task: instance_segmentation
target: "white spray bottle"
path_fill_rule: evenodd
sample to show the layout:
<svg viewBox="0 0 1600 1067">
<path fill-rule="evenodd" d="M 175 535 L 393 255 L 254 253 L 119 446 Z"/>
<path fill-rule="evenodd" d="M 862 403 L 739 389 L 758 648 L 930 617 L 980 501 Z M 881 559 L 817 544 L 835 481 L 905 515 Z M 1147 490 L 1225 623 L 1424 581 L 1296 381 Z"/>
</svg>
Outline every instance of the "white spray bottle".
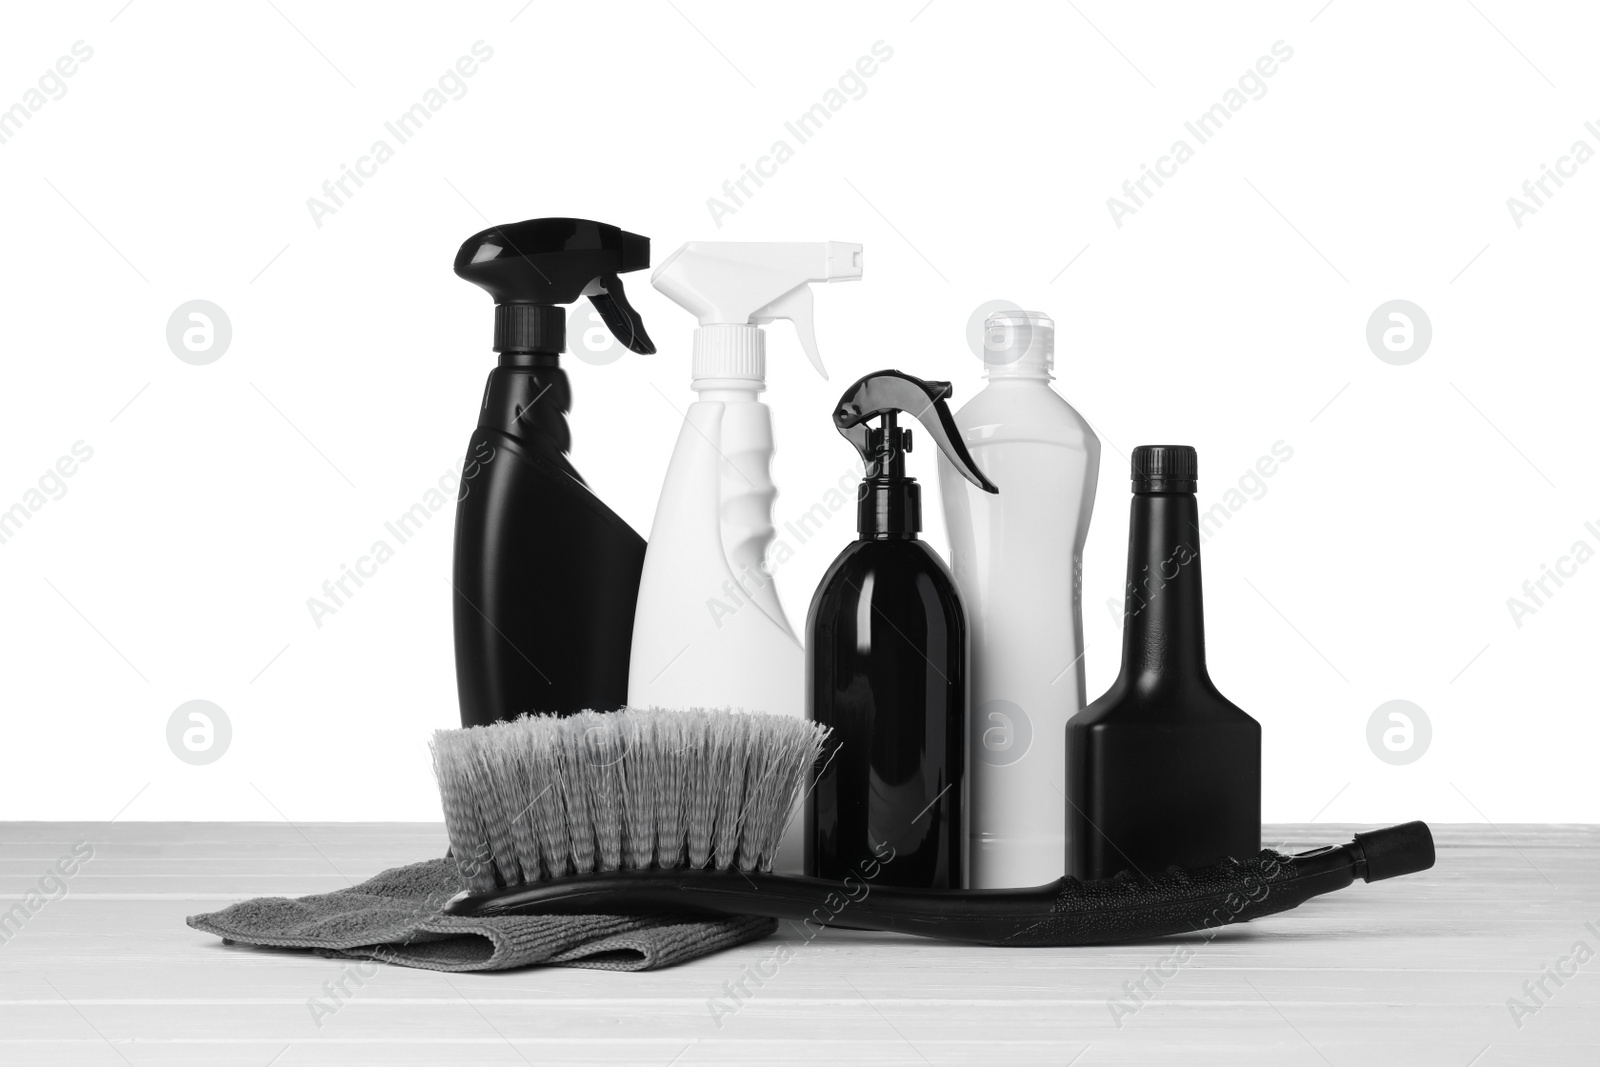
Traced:
<svg viewBox="0 0 1600 1067">
<path fill-rule="evenodd" d="M 810 363 L 826 378 L 813 329 L 811 283 L 861 278 L 862 245 L 843 243 L 690 242 L 654 269 L 651 284 L 699 319 L 693 339 L 693 388 L 699 398 L 689 406 L 664 482 L 645 557 L 633 627 L 628 696 L 630 706 L 728 707 L 805 717 L 804 651 L 779 602 L 766 557 L 775 534 L 771 513 L 776 492 L 769 473 L 774 449 L 770 410 L 758 399 L 765 386 L 765 333 L 761 326 L 781 317 L 792 321 Z M 803 860 L 803 825 L 792 820 L 775 867 L 781 873 L 800 873 Z"/>
</svg>

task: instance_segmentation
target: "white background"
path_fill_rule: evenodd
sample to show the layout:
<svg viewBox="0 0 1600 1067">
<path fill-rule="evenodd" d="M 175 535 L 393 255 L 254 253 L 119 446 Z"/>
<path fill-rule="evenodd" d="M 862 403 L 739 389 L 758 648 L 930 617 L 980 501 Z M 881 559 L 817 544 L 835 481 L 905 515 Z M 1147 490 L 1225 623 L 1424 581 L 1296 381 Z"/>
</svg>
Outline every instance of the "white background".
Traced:
<svg viewBox="0 0 1600 1067">
<path fill-rule="evenodd" d="M 452 516 L 444 512 L 318 629 L 305 604 L 461 459 L 490 366 L 491 301 L 449 270 L 458 243 L 489 224 L 551 214 L 598 218 L 650 236 L 657 261 L 689 238 L 862 241 L 866 279 L 819 291 L 817 331 L 831 381 L 813 375 L 785 323 L 771 330 L 779 526 L 816 503 L 851 459 L 826 417 L 844 384 L 884 365 L 956 382 L 958 404 L 981 384 L 963 332 L 978 304 L 1003 298 L 1058 318 L 1058 387 L 1098 428 L 1106 447 L 1085 567 L 1090 696 L 1114 677 L 1127 525 L 1126 453 L 1137 443 L 1186 442 L 1199 448 L 1205 508 L 1282 440 L 1294 454 L 1204 547 L 1210 668 L 1221 689 L 1264 724 L 1266 820 L 1600 821 L 1594 660 L 1600 561 L 1584 566 L 1517 627 L 1506 602 L 1581 539 L 1600 550 L 1593 435 L 1595 239 L 1600 163 L 1588 164 L 1518 228 L 1505 203 L 1600 119 L 1594 16 L 1577 5 L 1357 2 L 1232 5 L 932 4 L 500 3 L 431 7 L 108 2 L 12 8 L 0 44 L 0 108 L 16 103 L 80 39 L 94 54 L 0 150 L 0 194 L 8 206 L 0 278 L 5 387 L 0 393 L 0 509 L 15 504 L 80 439 L 94 454 L 0 551 L 5 732 L 0 816 L 36 819 L 437 819 L 426 740 L 456 720 L 449 603 Z M 687 390 L 691 319 L 638 276 L 625 281 L 661 351 L 597 367 L 572 358 L 574 461 L 602 497 L 646 535 Z M 305 203 L 376 140 L 480 39 L 494 55 L 342 208 L 315 225 Z M 191 298 L 217 302 L 233 323 L 232 347 L 208 367 L 180 363 L 165 342 L 168 315 Z M 232 747 L 213 765 L 188 766 L 167 749 L 167 717 L 189 699 L 214 700 L 233 722 Z M 1432 720 L 1433 743 L 1420 761 L 1391 767 L 1367 748 L 1367 718 L 1389 699 L 1413 700 Z M 1372 310 L 1397 297 L 1426 309 L 1435 337 L 1412 365 L 1381 363 L 1364 340 Z M 1294 54 L 1206 145 L 1183 130 L 1281 40 Z M 784 131 L 881 40 L 894 54 L 806 145 Z M 844 516 L 778 573 L 783 599 L 798 628 L 819 574 L 852 533 Z M 1118 228 L 1106 202 L 1182 136 L 1196 156 Z M 796 153 L 718 229 L 706 202 L 782 137 Z M 929 541 L 944 551 L 931 455 L 922 459 Z"/>
</svg>

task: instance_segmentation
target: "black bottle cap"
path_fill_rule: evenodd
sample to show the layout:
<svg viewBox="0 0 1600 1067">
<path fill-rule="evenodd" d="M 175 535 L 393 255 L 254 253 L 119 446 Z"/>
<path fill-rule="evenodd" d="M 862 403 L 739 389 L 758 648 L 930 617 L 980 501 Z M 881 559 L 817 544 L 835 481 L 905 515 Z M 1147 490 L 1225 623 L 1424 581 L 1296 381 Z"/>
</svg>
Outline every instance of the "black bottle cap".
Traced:
<svg viewBox="0 0 1600 1067">
<path fill-rule="evenodd" d="M 514 303 L 496 304 L 493 351 L 504 353 L 537 352 L 563 352 L 565 345 L 565 312 L 560 306 Z"/>
<path fill-rule="evenodd" d="M 1197 488 L 1197 452 L 1193 447 L 1182 445 L 1140 445 L 1133 450 L 1131 463 L 1132 489 L 1133 493 L 1195 493 Z"/>
<path fill-rule="evenodd" d="M 465 241 L 454 261 L 455 274 L 484 288 L 497 303 L 493 349 L 498 352 L 560 354 L 565 348 L 565 314 L 559 307 L 587 295 L 614 336 L 635 353 L 649 354 L 655 351 L 639 316 L 627 301 L 619 274 L 649 267 L 649 239 L 600 222 L 571 218 L 544 218 L 490 227 Z"/>
</svg>

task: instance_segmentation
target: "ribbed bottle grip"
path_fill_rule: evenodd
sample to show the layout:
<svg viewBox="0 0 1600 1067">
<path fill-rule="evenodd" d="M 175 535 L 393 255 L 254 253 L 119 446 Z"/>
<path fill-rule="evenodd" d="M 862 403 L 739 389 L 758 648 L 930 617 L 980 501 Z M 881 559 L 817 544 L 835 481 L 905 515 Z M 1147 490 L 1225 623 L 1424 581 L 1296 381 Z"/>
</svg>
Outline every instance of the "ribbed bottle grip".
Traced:
<svg viewBox="0 0 1600 1067">
<path fill-rule="evenodd" d="M 749 447 L 725 453 L 726 467 L 722 480 L 719 521 L 728 562 L 744 592 L 757 606 L 785 631 L 790 629 L 771 583 L 772 579 L 766 567 L 766 558 L 777 534 L 771 516 L 778 491 L 770 476 L 770 451 L 765 447 Z"/>
</svg>

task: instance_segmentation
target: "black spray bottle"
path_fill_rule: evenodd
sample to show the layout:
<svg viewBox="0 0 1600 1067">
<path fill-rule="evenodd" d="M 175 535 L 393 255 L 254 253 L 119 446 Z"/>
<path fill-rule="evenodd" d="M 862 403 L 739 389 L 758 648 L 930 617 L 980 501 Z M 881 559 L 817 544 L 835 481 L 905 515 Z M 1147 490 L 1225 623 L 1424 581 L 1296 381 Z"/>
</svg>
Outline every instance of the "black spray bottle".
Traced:
<svg viewBox="0 0 1600 1067">
<path fill-rule="evenodd" d="M 455 650 L 462 725 L 481 725 L 535 711 L 568 714 L 585 709 L 614 710 L 626 702 L 632 623 L 646 541 L 593 494 L 568 460 L 570 387 L 558 360 L 565 347 L 565 305 L 587 295 L 616 339 L 636 353 L 655 352 L 637 314 L 627 301 L 618 274 L 649 266 L 649 239 L 586 219 L 546 218 L 493 227 L 466 240 L 455 259 L 455 273 L 487 290 L 495 301 L 494 347 L 500 363 L 489 375 L 477 428 L 471 439 L 458 495 L 453 565 Z"/>
<path fill-rule="evenodd" d="M 945 563 L 917 535 L 921 528 L 920 486 L 905 473 L 905 455 L 912 450 L 912 432 L 896 424 L 900 412 L 918 418 L 957 471 L 987 492 L 997 492 L 969 455 L 945 402 L 953 392 L 948 382 L 926 382 L 893 370 L 865 376 L 847 390 L 834 414 L 835 427 L 859 451 L 866 468 L 858 499 L 858 539 L 831 564 L 813 598 L 807 624 L 807 705 L 812 719 L 833 729 L 811 793 L 805 869 L 819 878 L 866 877 L 881 885 L 957 890 L 965 886 L 966 719 L 969 691 L 967 621 L 956 585 Z"/>
<path fill-rule="evenodd" d="M 1217 692 L 1206 669 L 1196 487 L 1198 454 L 1189 446 L 1137 446 L 1132 455 L 1132 497 L 1121 672 L 1109 690 L 1068 722 L 1066 734 L 1067 794 L 1067 874 L 1086 880 L 1106 878 L 1125 870 L 1148 879 L 1157 879 L 1168 866 L 1203 867 L 1230 856 L 1242 862 L 1254 858 L 1260 849 L 1261 728 L 1256 721 Z"/>
</svg>

